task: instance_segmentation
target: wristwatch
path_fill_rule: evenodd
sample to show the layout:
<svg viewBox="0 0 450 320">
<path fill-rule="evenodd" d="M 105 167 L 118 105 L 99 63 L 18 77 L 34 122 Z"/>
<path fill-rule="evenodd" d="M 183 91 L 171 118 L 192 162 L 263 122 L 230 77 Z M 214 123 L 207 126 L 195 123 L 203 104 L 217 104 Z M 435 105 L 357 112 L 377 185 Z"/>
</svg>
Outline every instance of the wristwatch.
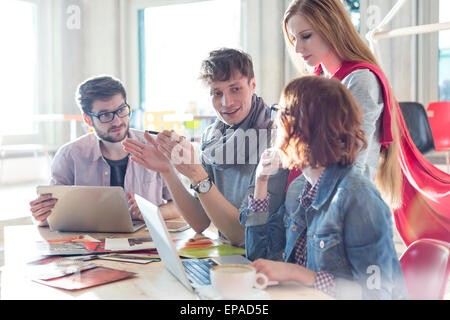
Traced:
<svg viewBox="0 0 450 320">
<path fill-rule="evenodd" d="M 202 194 L 206 193 L 210 190 L 212 186 L 212 182 L 210 178 L 211 177 L 205 178 L 207 179 L 202 180 L 196 185 L 195 186 L 191 184 L 190 187 L 192 189 L 196 191 L 197 193 Z"/>
</svg>

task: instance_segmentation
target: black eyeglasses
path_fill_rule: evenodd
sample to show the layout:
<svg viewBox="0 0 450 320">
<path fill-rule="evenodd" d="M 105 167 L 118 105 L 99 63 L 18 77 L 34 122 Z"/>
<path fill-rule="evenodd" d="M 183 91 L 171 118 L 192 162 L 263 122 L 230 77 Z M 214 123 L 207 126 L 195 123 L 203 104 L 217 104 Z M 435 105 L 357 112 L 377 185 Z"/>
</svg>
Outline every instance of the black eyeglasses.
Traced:
<svg viewBox="0 0 450 320">
<path fill-rule="evenodd" d="M 86 112 L 89 116 L 93 116 L 97 118 L 98 118 L 101 123 L 107 123 L 112 122 L 116 114 L 119 118 L 123 118 L 129 115 L 131 111 L 131 107 L 126 103 L 118 109 L 112 112 L 108 112 L 100 113 L 99 114 L 90 112 Z"/>
<path fill-rule="evenodd" d="M 271 119 L 274 120 L 275 120 L 277 112 L 281 109 L 280 108 L 278 104 L 273 104 L 270 108 L 271 115 Z"/>
<path fill-rule="evenodd" d="M 273 104 L 270 108 L 271 112 L 271 117 L 272 119 L 276 118 L 277 113 L 280 112 L 281 115 L 289 116 L 290 114 L 290 112 L 285 109 L 287 108 L 280 106 L 282 105 L 277 104 Z"/>
</svg>

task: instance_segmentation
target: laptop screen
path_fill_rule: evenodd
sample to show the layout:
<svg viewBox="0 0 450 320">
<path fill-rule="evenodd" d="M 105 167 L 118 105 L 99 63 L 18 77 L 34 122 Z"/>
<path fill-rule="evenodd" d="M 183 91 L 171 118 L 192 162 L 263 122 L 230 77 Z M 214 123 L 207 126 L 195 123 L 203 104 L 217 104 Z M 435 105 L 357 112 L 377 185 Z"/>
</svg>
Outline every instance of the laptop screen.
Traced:
<svg viewBox="0 0 450 320">
<path fill-rule="evenodd" d="M 170 237 L 169 233 L 164 222 L 159 213 L 157 206 L 136 194 L 135 199 L 137 203 L 156 248 L 161 259 L 166 268 L 187 288 L 191 291 L 194 291 L 187 277 L 173 242 Z"/>
</svg>

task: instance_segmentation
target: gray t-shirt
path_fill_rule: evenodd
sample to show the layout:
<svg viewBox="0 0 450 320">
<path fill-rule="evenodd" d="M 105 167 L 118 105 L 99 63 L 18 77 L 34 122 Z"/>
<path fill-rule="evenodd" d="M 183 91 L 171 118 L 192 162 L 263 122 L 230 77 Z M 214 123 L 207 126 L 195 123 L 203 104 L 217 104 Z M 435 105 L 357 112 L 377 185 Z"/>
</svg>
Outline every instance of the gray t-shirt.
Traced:
<svg viewBox="0 0 450 320">
<path fill-rule="evenodd" d="M 362 111 L 363 117 L 361 126 L 366 136 L 368 147 L 360 153 L 356 161 L 355 166 L 360 169 L 362 174 L 371 180 L 375 180 L 379 164 L 381 143 L 379 143 L 381 126 L 381 116 L 384 106 L 382 88 L 376 75 L 367 69 L 358 69 L 343 79 L 342 83 L 349 89 Z"/>
</svg>

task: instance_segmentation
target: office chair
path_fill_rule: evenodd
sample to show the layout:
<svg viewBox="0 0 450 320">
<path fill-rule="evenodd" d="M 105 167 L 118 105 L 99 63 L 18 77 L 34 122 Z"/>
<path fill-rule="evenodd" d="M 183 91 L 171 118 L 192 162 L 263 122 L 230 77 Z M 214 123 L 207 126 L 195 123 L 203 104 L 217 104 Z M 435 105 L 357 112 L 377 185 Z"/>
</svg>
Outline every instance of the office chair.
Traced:
<svg viewBox="0 0 450 320">
<path fill-rule="evenodd" d="M 401 256 L 400 261 L 409 295 L 411 299 L 418 300 L 442 300 L 444 296 L 449 275 L 450 269 L 449 257 L 450 255 L 450 243 L 438 240 L 430 239 L 419 239 L 411 244 Z"/>
<path fill-rule="evenodd" d="M 399 102 L 402 113 L 404 119 L 412 140 L 420 152 L 424 154 L 434 149 L 434 145 L 433 136 L 430 125 L 427 115 L 426 111 L 422 104 L 415 102 Z"/>
<path fill-rule="evenodd" d="M 446 157 L 447 169 L 450 173 L 450 157 L 449 153 L 450 149 L 450 101 L 442 101 L 438 102 L 435 102 L 428 104 L 427 111 L 433 137 L 436 152 L 446 152 Z"/>
</svg>

